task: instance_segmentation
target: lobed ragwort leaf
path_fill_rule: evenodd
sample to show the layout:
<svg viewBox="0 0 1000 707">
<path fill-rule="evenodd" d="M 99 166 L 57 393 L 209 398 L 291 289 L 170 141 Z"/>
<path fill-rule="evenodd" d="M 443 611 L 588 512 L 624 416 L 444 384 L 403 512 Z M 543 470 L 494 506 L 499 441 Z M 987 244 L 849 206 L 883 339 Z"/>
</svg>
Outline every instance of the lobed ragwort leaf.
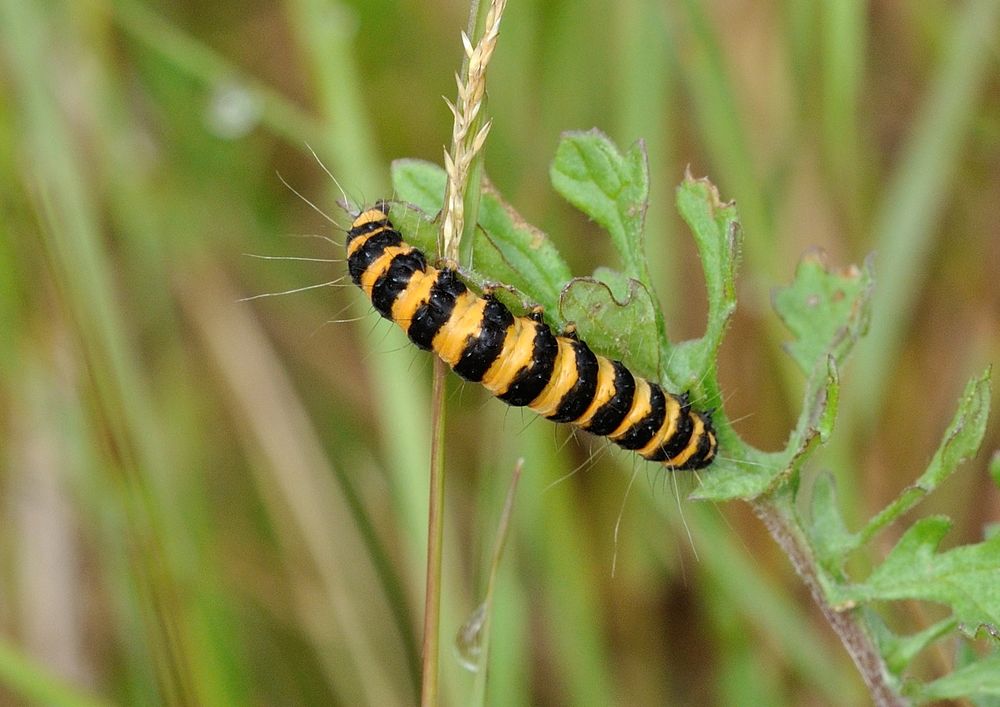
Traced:
<svg viewBox="0 0 1000 707">
<path fill-rule="evenodd" d="M 797 268 L 792 284 L 775 290 L 772 296 L 773 307 L 795 338 L 784 347 L 802 371 L 808 375 L 820 357 L 830 354 L 834 356 L 838 364 L 842 364 L 858 339 L 866 331 L 870 316 L 870 301 L 874 282 L 871 259 L 867 258 L 863 267 L 850 266 L 839 270 L 832 269 L 826 264 L 824 255 L 817 250 L 803 256 Z"/>
<path fill-rule="evenodd" d="M 729 320 L 736 307 L 736 294 L 735 281 L 742 245 L 742 231 L 735 203 L 723 201 L 714 185 L 706 179 L 695 179 L 688 171 L 676 194 L 676 203 L 679 212 L 693 234 L 701 259 L 705 278 L 708 303 L 708 316 L 705 336 L 696 343 L 700 360 L 695 365 L 698 372 L 714 370 L 714 360 Z"/>
<path fill-rule="evenodd" d="M 645 257 L 643 233 L 649 190 L 648 167 L 644 145 L 640 142 L 635 144 L 623 155 L 609 138 L 600 131 L 594 129 L 586 132 L 568 132 L 563 134 L 550 170 L 550 178 L 555 189 L 568 201 L 607 230 L 623 264 L 623 270 L 627 276 L 650 286 L 650 280 Z"/>
<path fill-rule="evenodd" d="M 824 361 L 820 361 L 811 376 L 805 392 L 803 406 L 796 427 L 792 432 L 784 450 L 773 453 L 761 453 L 745 445 L 741 451 L 745 458 L 738 460 L 720 460 L 713 464 L 712 473 L 703 475 L 701 484 L 690 498 L 721 501 L 739 498 L 750 500 L 774 491 L 786 479 L 797 474 L 817 443 L 826 439 L 832 428 L 839 396 L 839 381 L 836 363 L 831 356 Z"/>
<path fill-rule="evenodd" d="M 642 284 L 615 271 L 599 268 L 594 278 L 575 278 L 564 288 L 560 302 L 561 315 L 568 321 L 576 324 L 582 337 L 609 357 L 625 360 L 641 375 L 656 380 L 659 368 L 659 350 L 656 331 L 656 306 L 650 293 Z"/>
<path fill-rule="evenodd" d="M 945 432 L 942 440 L 926 470 L 915 482 L 902 491 L 899 496 L 871 519 L 858 535 L 855 547 L 864 544 L 877 532 L 914 506 L 952 474 L 959 465 L 977 453 L 984 437 L 989 414 L 991 393 L 991 371 L 988 367 L 979 377 L 969 381 L 960 400 L 959 407 Z M 847 547 L 848 552 L 854 547 Z"/>
<path fill-rule="evenodd" d="M 906 691 L 908 695 L 921 702 L 952 699 L 964 697 L 1000 697 L 1000 653 L 995 652 L 990 655 L 961 667 L 948 674 L 929 683 L 921 685 L 916 683 L 910 685 Z M 988 704 L 983 701 L 977 704 Z"/>
<path fill-rule="evenodd" d="M 1000 534 L 976 544 L 962 546 L 938 553 L 937 547 L 951 527 L 951 521 L 945 517 L 933 516 L 920 519 L 905 533 L 883 563 L 863 582 L 851 585 L 840 585 L 829 588 L 831 601 L 846 608 L 859 604 L 882 600 L 920 599 L 950 606 L 959 625 L 968 635 L 976 635 L 981 628 L 996 637 L 1000 637 Z"/>
<path fill-rule="evenodd" d="M 842 577 L 842 567 L 848 555 L 866 543 L 880 530 L 914 506 L 954 472 L 961 463 L 975 455 L 981 444 L 986 428 L 991 394 L 990 377 L 992 372 L 988 369 L 967 384 L 958 408 L 944 435 L 941 443 L 924 473 L 912 484 L 902 491 L 898 497 L 877 514 L 857 533 L 848 532 L 843 526 L 831 479 L 823 474 L 816 480 L 811 501 L 811 521 L 807 527 L 813 547 L 822 566 L 835 577 Z"/>
<path fill-rule="evenodd" d="M 545 234 L 525 221 L 499 194 L 488 182 L 484 182 L 477 229 L 473 247 L 473 269 L 462 274 L 482 289 L 500 283 L 520 293 L 528 304 L 542 305 L 550 324 L 561 330 L 566 324 L 559 317 L 558 303 L 562 289 L 571 276 L 569 268 L 555 247 Z M 437 214 L 442 206 L 446 175 L 442 167 L 419 160 L 396 160 L 391 167 L 395 193 L 400 200 L 414 205 L 428 215 Z M 394 222 L 408 240 L 430 254 L 437 254 L 436 229 L 422 225 L 405 209 L 393 207 Z"/>
</svg>

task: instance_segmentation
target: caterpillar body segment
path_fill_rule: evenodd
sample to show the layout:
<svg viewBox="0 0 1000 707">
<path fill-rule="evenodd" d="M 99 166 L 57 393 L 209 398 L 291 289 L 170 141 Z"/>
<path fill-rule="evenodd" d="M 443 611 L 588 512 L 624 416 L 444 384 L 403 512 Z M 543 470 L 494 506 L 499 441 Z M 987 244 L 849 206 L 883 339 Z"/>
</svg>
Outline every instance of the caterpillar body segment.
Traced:
<svg viewBox="0 0 1000 707">
<path fill-rule="evenodd" d="M 524 316 L 516 316 L 491 293 L 480 296 L 467 288 L 453 268 L 432 266 L 421 251 L 407 244 L 388 218 L 388 205 L 382 202 L 359 213 L 348 230 L 346 245 L 350 278 L 367 294 L 376 310 L 402 328 L 417 347 L 434 352 L 464 379 L 482 384 L 494 395 L 512 406 L 525 406 L 553 421 L 569 423 L 673 469 L 697 469 L 707 467 L 716 455 L 717 441 L 709 413 L 692 410 L 685 395 L 669 394 L 656 383 L 632 374 L 624 364 L 596 354 L 572 332 L 557 336 L 544 322 L 539 308 Z"/>
</svg>

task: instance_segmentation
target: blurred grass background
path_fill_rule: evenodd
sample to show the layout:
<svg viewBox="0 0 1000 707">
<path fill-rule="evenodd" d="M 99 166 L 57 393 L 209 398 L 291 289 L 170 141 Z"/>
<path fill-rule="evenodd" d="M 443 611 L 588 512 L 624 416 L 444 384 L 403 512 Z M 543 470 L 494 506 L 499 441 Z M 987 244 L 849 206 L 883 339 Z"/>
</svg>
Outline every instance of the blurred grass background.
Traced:
<svg viewBox="0 0 1000 707">
<path fill-rule="evenodd" d="M 451 127 L 441 96 L 452 96 L 467 8 L 460 2 L 290 0 L 284 3 L 0 0 L 0 528 L 0 702 L 63 704 L 408 704 L 416 699 L 426 517 L 430 359 L 404 343 L 351 288 L 327 288 L 241 303 L 238 298 L 322 283 L 343 275 L 343 264 L 254 260 L 243 253 L 339 259 L 339 248 L 295 234 L 342 235 L 283 185 L 275 172 L 340 222 L 339 193 L 306 148 L 309 143 L 352 196 L 366 202 L 389 193 L 388 162 L 403 155 L 438 161 Z M 789 280 L 802 250 L 821 245 L 837 265 L 858 262 L 875 249 L 878 287 L 872 331 L 847 371 L 838 433 L 823 460 L 839 477 L 846 515 L 857 522 L 878 509 L 923 469 L 967 379 L 1000 356 L 1000 1 L 862 2 L 561 1 L 510 3 L 489 78 L 489 110 L 495 121 L 486 156 L 486 170 L 524 217 L 548 231 L 583 275 L 610 255 L 598 232 L 548 189 L 547 169 L 561 130 L 601 127 L 623 146 L 645 138 L 653 176 L 647 247 L 674 338 L 698 335 L 705 314 L 694 251 L 675 214 L 672 191 L 688 165 L 738 201 L 746 230 L 740 313 L 722 353 L 727 409 L 747 438 L 767 449 L 783 443 L 802 393 L 779 348 L 783 333 L 768 310 L 769 289 Z M 447 641 L 479 603 L 503 496 L 517 457 L 527 460 L 496 598 L 489 693 L 494 704 L 856 704 L 866 698 L 856 673 L 789 567 L 745 507 L 686 503 L 693 481 L 642 466 L 626 501 L 634 459 L 513 410 L 451 380 L 443 633 Z M 921 508 L 955 517 L 951 543 L 974 541 L 1000 514 L 1000 495 L 983 472 L 985 452 Z M 443 694 L 451 705 L 466 702 L 474 680 L 445 645 Z M 912 631 L 936 616 L 933 606 L 888 606 L 890 625 Z M 949 654 L 929 655 L 925 678 L 948 670 Z M 594 451 L 598 461 L 554 486 Z M 878 538 L 881 553 L 899 536 L 896 527 Z M 984 449 L 1000 446 L 993 424 Z"/>
</svg>

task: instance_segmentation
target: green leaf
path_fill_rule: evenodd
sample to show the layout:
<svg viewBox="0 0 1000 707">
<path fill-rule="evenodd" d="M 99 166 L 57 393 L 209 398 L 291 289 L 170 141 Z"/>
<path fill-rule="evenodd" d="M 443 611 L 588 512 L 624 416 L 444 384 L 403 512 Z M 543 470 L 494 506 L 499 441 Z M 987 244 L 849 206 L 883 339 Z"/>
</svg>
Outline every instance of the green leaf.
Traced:
<svg viewBox="0 0 1000 707">
<path fill-rule="evenodd" d="M 837 500 L 835 480 L 832 474 L 825 472 L 817 476 L 812 491 L 809 522 L 805 526 L 818 561 L 824 569 L 834 577 L 841 578 L 842 560 L 846 547 L 853 547 L 856 535 L 846 529 Z"/>
<path fill-rule="evenodd" d="M 693 234 L 701 259 L 705 277 L 709 310 L 706 331 L 700 351 L 702 357 L 697 370 L 707 371 L 714 359 L 729 319 L 736 307 L 735 280 L 742 244 L 742 232 L 735 203 L 722 201 L 716 187 L 706 179 L 694 179 L 688 172 L 677 190 L 676 201 L 679 212 Z"/>
<path fill-rule="evenodd" d="M 439 166 L 433 163 L 417 159 L 397 159 L 392 162 L 391 173 L 394 192 L 397 199 L 414 205 L 430 216 L 437 214 L 442 207 L 447 177 L 445 171 Z"/>
<path fill-rule="evenodd" d="M 838 365 L 836 359 L 830 355 L 823 366 L 822 361 L 818 362 L 806 392 L 806 404 L 800 417 L 799 424 L 791 439 L 797 443 L 795 457 L 803 457 L 807 447 L 815 439 L 822 443 L 826 443 L 832 433 L 839 403 L 839 380 Z"/>
<path fill-rule="evenodd" d="M 594 129 L 586 132 L 568 132 L 563 134 L 550 170 L 550 177 L 554 187 L 564 198 L 607 230 L 622 260 L 625 274 L 647 286 L 651 285 L 644 253 L 643 228 L 649 193 L 648 168 L 644 145 L 638 141 L 623 155 L 609 138 L 598 130 Z"/>
<path fill-rule="evenodd" d="M 431 258 L 436 257 L 439 251 L 438 240 L 439 229 L 436 217 L 442 207 L 446 176 L 442 168 L 432 163 L 416 159 L 399 159 L 392 162 L 391 173 L 395 200 L 390 203 L 390 218 L 407 242 L 423 251 Z"/>
<path fill-rule="evenodd" d="M 766 453 L 747 448 L 738 459 L 718 455 L 708 470 L 700 475 L 701 484 L 688 497 L 693 500 L 725 501 L 738 499 L 751 500 L 774 488 L 778 479 L 782 478 L 786 468 L 784 456 L 779 453 Z"/>
<path fill-rule="evenodd" d="M 925 685 L 913 685 L 906 691 L 908 695 L 919 701 L 943 700 L 954 698 L 980 696 L 978 697 L 1000 696 L 1000 653 L 994 652 L 984 658 L 957 669 L 951 673 Z"/>
<path fill-rule="evenodd" d="M 607 356 L 625 361 L 642 376 L 657 380 L 659 367 L 659 350 L 656 333 L 656 307 L 648 290 L 639 282 L 607 269 L 600 269 L 598 273 L 601 278 L 576 278 L 564 289 L 560 301 L 561 315 L 569 322 L 575 323 L 582 339 Z"/>
<path fill-rule="evenodd" d="M 914 506 L 954 472 L 958 465 L 976 453 L 985 433 L 990 401 L 990 368 L 968 383 L 956 412 L 939 447 L 925 472 L 892 502 L 872 518 L 860 532 L 852 533 L 834 527 L 839 521 L 839 514 L 833 494 L 832 481 L 821 476 L 817 480 L 812 499 L 812 521 L 808 531 L 819 560 L 826 570 L 835 576 L 840 576 L 843 564 L 849 554 L 866 543 L 880 530 Z"/>
<path fill-rule="evenodd" d="M 389 216 L 394 226 L 403 236 L 406 242 L 420 249 L 432 259 L 438 250 L 437 244 L 438 228 L 437 223 L 429 218 L 425 212 L 407 203 L 401 202 L 392 202 L 390 206 Z"/>
<path fill-rule="evenodd" d="M 919 599 L 945 604 L 952 608 L 955 619 L 966 633 L 973 635 L 982 627 L 996 637 L 1000 634 L 1000 535 L 976 544 L 962 546 L 940 553 L 935 550 L 951 526 L 950 519 L 934 516 L 919 520 L 906 532 L 882 564 L 862 583 L 830 588 L 830 600 L 846 609 L 861 603 L 884 600 Z"/>
<path fill-rule="evenodd" d="M 957 410 L 945 433 L 942 441 L 924 473 L 892 502 L 874 517 L 858 535 L 855 547 L 864 544 L 878 531 L 915 505 L 953 473 L 960 464 L 976 454 L 985 434 L 991 399 L 991 371 L 988 367 L 981 376 L 970 381 L 965 388 Z"/>
<path fill-rule="evenodd" d="M 989 472 L 995 484 L 1000 488 L 1000 451 L 995 451 L 992 456 L 989 465 Z"/>
<path fill-rule="evenodd" d="M 484 185 L 479 215 L 479 223 L 488 235 L 491 243 L 511 269 L 508 278 L 500 281 L 517 288 L 534 302 L 542 306 L 557 329 L 564 329 L 564 323 L 558 320 L 558 308 L 560 292 L 572 276 L 569 267 L 547 235 L 527 222 L 515 209 L 506 202 L 488 180 L 484 178 Z M 486 258 L 486 249 L 477 238 L 475 243 L 473 267 L 477 270 L 488 273 L 493 277 L 500 276 L 491 269 L 494 263 Z"/>
<path fill-rule="evenodd" d="M 896 634 L 887 627 L 879 614 L 872 609 L 864 608 L 860 611 L 864 621 L 873 637 L 890 673 L 894 676 L 899 677 L 918 654 L 929 645 L 954 630 L 956 623 L 954 617 L 945 618 L 914 634 L 902 636 Z"/>
<path fill-rule="evenodd" d="M 506 202 L 485 177 L 479 213 L 479 227 L 473 242 L 473 267 L 471 271 L 463 271 L 463 277 L 481 289 L 500 284 L 521 293 L 527 304 L 537 304 L 542 306 L 551 324 L 561 331 L 566 323 L 559 318 L 558 304 L 561 291 L 572 276 L 569 268 L 549 238 L 542 232 L 528 223 Z M 412 205 L 427 215 L 437 214 L 441 210 L 446 174 L 440 166 L 420 160 L 406 159 L 393 161 L 392 170 L 394 190 L 399 200 Z M 391 212 L 394 223 L 408 241 L 430 254 L 437 254 L 437 226 L 414 210 L 394 202 Z"/>
<path fill-rule="evenodd" d="M 779 316 L 794 336 L 794 340 L 786 344 L 786 350 L 804 373 L 809 373 L 819 358 L 828 353 L 834 356 L 838 364 L 842 364 L 860 336 L 865 333 L 870 317 L 870 301 L 874 282 L 870 257 L 862 268 L 852 266 L 839 270 L 829 268 L 822 253 L 815 251 L 805 255 L 800 262 L 792 285 L 774 290 L 772 298 L 773 306 Z"/>
<path fill-rule="evenodd" d="M 786 479 L 797 474 L 817 443 L 826 439 L 832 427 L 839 395 L 839 382 L 836 363 L 831 356 L 814 370 L 806 389 L 803 406 L 796 428 L 791 434 L 788 443 L 782 452 L 765 454 L 744 446 L 745 460 L 719 460 L 712 465 L 711 473 L 703 474 L 701 486 L 690 496 L 695 499 L 728 500 L 739 498 L 750 500 L 773 491 Z"/>
<path fill-rule="evenodd" d="M 599 265 L 594 271 L 593 278 L 605 284 L 613 297 L 619 301 L 627 300 L 634 289 L 634 285 L 637 281 L 629 278 L 619 271 Z"/>
</svg>

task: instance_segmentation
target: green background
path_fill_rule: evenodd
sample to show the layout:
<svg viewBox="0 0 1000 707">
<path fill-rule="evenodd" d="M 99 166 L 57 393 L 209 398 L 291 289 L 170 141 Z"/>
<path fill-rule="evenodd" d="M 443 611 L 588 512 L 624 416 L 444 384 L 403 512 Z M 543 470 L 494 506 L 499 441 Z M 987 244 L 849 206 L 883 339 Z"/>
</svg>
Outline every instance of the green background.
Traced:
<svg viewBox="0 0 1000 707">
<path fill-rule="evenodd" d="M 453 98 L 467 8 L 457 2 L 170 3 L 0 0 L 0 663 L 0 696 L 29 703 L 408 704 L 416 699 L 426 517 L 430 359 L 404 342 L 350 286 L 238 301 L 341 278 L 344 263 L 259 260 L 243 254 L 341 259 L 337 245 L 297 235 L 344 236 L 283 184 L 281 178 L 342 226 L 350 221 L 311 147 L 356 202 L 389 196 L 389 161 L 402 156 L 439 161 L 452 129 L 441 95 Z M 524 217 L 547 232 L 580 276 L 614 257 L 606 235 L 554 195 L 547 172 L 562 130 L 601 128 L 622 147 L 645 138 L 652 172 L 646 248 L 672 339 L 701 335 L 706 303 L 694 249 L 676 214 L 673 191 L 688 166 L 738 203 L 746 233 L 738 308 L 719 362 L 727 412 L 745 438 L 766 450 L 783 444 L 802 394 L 769 303 L 771 288 L 789 282 L 802 251 L 820 245 L 834 264 L 858 263 L 875 250 L 876 291 L 871 332 L 845 370 L 838 429 L 816 468 L 834 470 L 847 518 L 854 528 L 918 476 L 936 447 L 966 380 L 1000 354 L 1000 1 L 914 3 L 575 1 L 510 2 L 489 76 L 487 172 Z M 698 484 L 506 407 L 453 377 L 448 392 L 448 476 L 442 668 L 444 700 L 465 705 L 475 678 L 460 667 L 450 639 L 479 603 L 502 502 L 516 459 L 526 459 L 493 618 L 489 691 L 492 704 L 853 704 L 866 698 L 857 674 L 786 562 L 746 506 L 685 501 Z M 1000 514 L 1000 499 L 981 454 L 919 509 L 949 514 L 957 523 L 945 544 L 975 541 Z M 911 632 L 941 616 L 936 606 L 898 603 L 888 611 L 892 627 Z M 953 656 L 941 649 L 918 666 L 924 679 L 947 671 Z M 875 559 L 893 546 L 901 526 L 877 537 Z M 994 424 L 983 449 L 1000 447 Z"/>
</svg>

